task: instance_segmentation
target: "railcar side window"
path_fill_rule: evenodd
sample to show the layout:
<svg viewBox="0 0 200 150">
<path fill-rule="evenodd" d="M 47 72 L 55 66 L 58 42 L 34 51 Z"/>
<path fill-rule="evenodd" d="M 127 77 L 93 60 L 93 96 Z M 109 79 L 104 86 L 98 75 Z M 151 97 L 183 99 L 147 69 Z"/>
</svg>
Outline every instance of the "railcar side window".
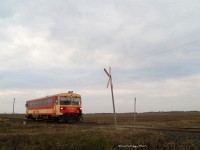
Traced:
<svg viewBox="0 0 200 150">
<path fill-rule="evenodd" d="M 49 102 L 49 106 L 53 105 L 52 104 L 52 100 L 50 98 Z"/>
<path fill-rule="evenodd" d="M 39 104 L 40 108 L 42 105 L 42 101 L 40 101 Z"/>
<path fill-rule="evenodd" d="M 43 100 L 43 106 L 45 106 L 45 100 Z"/>
<path fill-rule="evenodd" d="M 47 100 L 47 106 L 50 106 L 50 100 L 51 99 Z"/>
<path fill-rule="evenodd" d="M 35 102 L 35 106 L 38 107 L 38 102 Z"/>
<path fill-rule="evenodd" d="M 44 103 L 44 106 L 47 106 L 47 101 L 45 99 Z"/>
<path fill-rule="evenodd" d="M 71 105 L 71 98 L 69 97 L 64 96 L 60 96 L 60 105 Z"/>
<path fill-rule="evenodd" d="M 31 107 L 33 107 L 33 102 L 31 102 Z"/>
</svg>

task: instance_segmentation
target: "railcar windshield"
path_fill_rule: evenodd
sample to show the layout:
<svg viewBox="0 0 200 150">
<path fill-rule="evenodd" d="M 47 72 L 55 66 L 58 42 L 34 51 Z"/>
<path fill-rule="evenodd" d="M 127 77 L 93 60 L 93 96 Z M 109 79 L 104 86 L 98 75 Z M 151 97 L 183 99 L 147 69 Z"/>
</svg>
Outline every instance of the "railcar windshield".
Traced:
<svg viewBox="0 0 200 150">
<path fill-rule="evenodd" d="M 72 105 L 81 105 L 81 98 L 79 97 L 72 97 Z"/>
<path fill-rule="evenodd" d="M 66 96 L 60 96 L 60 105 L 71 105 L 71 98 Z"/>
</svg>

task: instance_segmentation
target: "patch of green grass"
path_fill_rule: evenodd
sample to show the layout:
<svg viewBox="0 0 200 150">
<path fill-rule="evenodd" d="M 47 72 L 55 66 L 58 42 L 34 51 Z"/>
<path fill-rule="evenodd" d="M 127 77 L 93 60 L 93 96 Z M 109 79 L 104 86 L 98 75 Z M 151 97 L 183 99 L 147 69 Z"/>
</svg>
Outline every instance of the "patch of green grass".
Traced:
<svg viewBox="0 0 200 150">
<path fill-rule="evenodd" d="M 12 125 L 10 123 L 6 122 L 0 122 L 0 129 L 3 128 L 8 128 Z"/>
</svg>

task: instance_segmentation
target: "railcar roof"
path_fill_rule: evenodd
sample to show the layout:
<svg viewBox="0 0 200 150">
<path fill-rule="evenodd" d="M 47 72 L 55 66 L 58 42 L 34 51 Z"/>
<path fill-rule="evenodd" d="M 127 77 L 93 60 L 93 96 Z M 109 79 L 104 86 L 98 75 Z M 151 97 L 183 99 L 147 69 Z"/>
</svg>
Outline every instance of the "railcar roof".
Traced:
<svg viewBox="0 0 200 150">
<path fill-rule="evenodd" d="M 28 100 L 26 101 L 31 101 L 38 100 L 50 97 L 59 96 L 76 96 L 80 97 L 82 95 L 75 93 L 71 93 L 67 92 L 69 93 L 60 93 L 52 95 L 47 95 L 46 97 L 42 97 Z"/>
</svg>

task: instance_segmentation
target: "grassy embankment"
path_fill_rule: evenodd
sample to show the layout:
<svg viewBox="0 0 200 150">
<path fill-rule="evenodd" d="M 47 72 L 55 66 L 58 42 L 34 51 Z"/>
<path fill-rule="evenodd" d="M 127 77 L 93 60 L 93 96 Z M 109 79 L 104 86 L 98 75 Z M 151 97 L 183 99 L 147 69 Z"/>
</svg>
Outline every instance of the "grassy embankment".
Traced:
<svg viewBox="0 0 200 150">
<path fill-rule="evenodd" d="M 171 132 L 128 128 L 122 128 L 115 130 L 112 125 L 113 121 L 113 114 L 88 114 L 84 116 L 84 122 L 97 122 L 102 125 L 91 124 L 85 125 L 74 123 L 64 123 L 60 124 L 51 122 L 34 122 L 36 123 L 29 122 L 25 125 L 22 124 L 23 116 L 19 115 L 14 116 L 10 115 L 0 115 L 0 149 L 10 150 L 25 149 L 32 150 L 39 149 L 37 150 L 64 149 L 74 149 L 76 150 L 80 149 L 87 150 L 94 149 L 98 150 L 117 149 L 183 149 L 200 149 L 200 133 Z M 133 122 L 133 114 L 118 114 L 117 116 L 118 124 L 123 125 L 136 125 L 159 126 L 171 125 L 189 127 L 199 127 L 200 123 L 200 112 L 187 112 L 183 113 L 149 113 L 137 114 L 136 123 Z"/>
</svg>

